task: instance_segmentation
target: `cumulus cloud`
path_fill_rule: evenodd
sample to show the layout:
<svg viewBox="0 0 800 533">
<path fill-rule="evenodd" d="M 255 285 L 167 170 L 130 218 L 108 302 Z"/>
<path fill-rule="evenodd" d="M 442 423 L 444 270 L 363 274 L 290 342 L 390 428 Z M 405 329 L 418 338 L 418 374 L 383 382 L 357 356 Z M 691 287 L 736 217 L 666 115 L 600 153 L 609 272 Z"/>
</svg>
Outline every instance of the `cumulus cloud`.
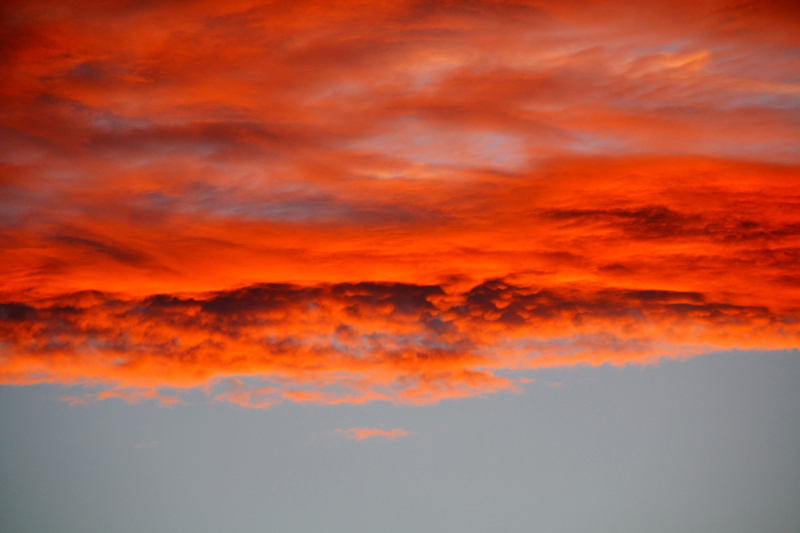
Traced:
<svg viewBox="0 0 800 533">
<path fill-rule="evenodd" d="M 491 279 L 460 292 L 449 286 L 370 282 L 314 285 L 267 284 L 192 296 L 156 295 L 142 299 L 122 299 L 109 294 L 73 294 L 32 304 L 3 304 L 0 337 L 5 351 L 0 377 L 6 384 L 49 382 L 103 386 L 104 391 L 68 399 L 73 403 L 117 397 L 132 403 L 150 399 L 168 405 L 181 402 L 181 391 L 202 387 L 215 401 L 226 401 L 249 407 L 267 407 L 283 401 L 315 403 L 360 403 L 377 400 L 417 404 L 518 388 L 514 381 L 497 372 L 563 365 L 649 363 L 663 356 L 687 356 L 728 347 L 782 349 L 795 347 L 800 339 L 799 315 L 762 306 L 715 301 L 702 293 L 647 289 L 625 289 L 578 284 L 541 286 L 522 285 L 505 279 Z"/>
</svg>

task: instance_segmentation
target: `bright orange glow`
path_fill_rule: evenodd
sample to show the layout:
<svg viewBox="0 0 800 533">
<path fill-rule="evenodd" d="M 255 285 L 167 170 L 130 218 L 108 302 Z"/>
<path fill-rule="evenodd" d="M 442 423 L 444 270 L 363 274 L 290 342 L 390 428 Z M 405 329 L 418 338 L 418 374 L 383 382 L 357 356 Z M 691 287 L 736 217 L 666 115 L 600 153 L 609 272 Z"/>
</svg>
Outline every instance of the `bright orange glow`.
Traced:
<svg viewBox="0 0 800 533">
<path fill-rule="evenodd" d="M 63 398 L 72 404 L 115 397 L 131 402 L 181 403 L 189 389 L 203 389 L 212 399 L 260 409 L 280 402 L 359 403 L 379 400 L 417 404 L 521 388 L 518 371 L 561 365 L 641 364 L 724 349 L 790 349 L 800 347 L 800 44 L 800 18 L 795 2 L 650 2 L 504 2 L 174 2 L 146 7 L 126 2 L 12 2 L 3 8 L 0 102 L 0 384 L 85 384 L 88 392 Z"/>
</svg>

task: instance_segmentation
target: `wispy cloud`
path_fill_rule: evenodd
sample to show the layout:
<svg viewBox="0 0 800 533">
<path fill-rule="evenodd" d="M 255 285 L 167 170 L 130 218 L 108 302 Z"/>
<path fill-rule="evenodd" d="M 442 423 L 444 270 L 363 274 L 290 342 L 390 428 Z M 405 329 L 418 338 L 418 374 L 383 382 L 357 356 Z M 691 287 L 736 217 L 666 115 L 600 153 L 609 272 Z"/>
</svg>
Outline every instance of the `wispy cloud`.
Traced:
<svg viewBox="0 0 800 533">
<path fill-rule="evenodd" d="M 361 428 L 337 429 L 336 432 L 343 433 L 351 440 L 361 441 L 366 439 L 379 437 L 389 440 L 410 435 L 413 435 L 413 433 L 397 428 L 388 431 L 377 428 L 371 428 L 363 427 Z"/>
<path fill-rule="evenodd" d="M 61 397 L 60 400 L 66 402 L 71 406 L 82 405 L 87 405 L 88 403 L 87 398 L 75 397 Z"/>
</svg>

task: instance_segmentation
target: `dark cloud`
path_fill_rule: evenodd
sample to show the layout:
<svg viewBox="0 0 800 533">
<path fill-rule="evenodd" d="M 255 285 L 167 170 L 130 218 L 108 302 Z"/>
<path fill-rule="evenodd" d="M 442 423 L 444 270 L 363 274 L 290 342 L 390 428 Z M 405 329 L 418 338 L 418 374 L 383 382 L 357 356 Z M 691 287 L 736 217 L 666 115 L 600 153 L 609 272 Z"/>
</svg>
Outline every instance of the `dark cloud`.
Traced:
<svg viewBox="0 0 800 533">
<path fill-rule="evenodd" d="M 0 304 L 0 320 L 7 321 L 31 321 L 37 319 L 37 310 L 33 307 L 24 304 L 12 303 Z"/>
</svg>

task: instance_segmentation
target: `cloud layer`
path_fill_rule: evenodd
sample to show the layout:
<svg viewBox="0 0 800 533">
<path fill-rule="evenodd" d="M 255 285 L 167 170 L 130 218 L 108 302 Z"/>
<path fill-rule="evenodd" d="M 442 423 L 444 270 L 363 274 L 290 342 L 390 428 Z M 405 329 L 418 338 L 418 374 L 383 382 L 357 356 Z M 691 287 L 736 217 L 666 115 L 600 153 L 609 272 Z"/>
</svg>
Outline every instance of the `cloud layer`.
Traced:
<svg viewBox="0 0 800 533">
<path fill-rule="evenodd" d="M 410 2 L 124 2 L 11 2 L 4 5 L 0 33 L 0 258 L 0 382 L 20 384 L 47 382 L 100 387 L 66 400 L 75 403 L 116 396 L 131 401 L 181 402 L 189 389 L 203 388 L 212 398 L 258 408 L 281 402 L 361 402 L 379 399 L 413 404 L 516 388 L 512 371 L 558 365 L 646 362 L 728 348 L 798 348 L 800 301 L 800 14 L 794 2 L 746 3 L 708 0 L 699 2 Z"/>
<path fill-rule="evenodd" d="M 180 402 L 181 391 L 203 387 L 212 398 L 251 407 L 266 407 L 282 401 L 329 403 L 381 400 L 420 404 L 502 390 L 514 390 L 518 383 L 503 372 L 562 365 L 653 362 L 663 356 L 689 356 L 715 349 L 738 347 L 776 349 L 796 347 L 800 339 L 800 316 L 763 307 L 714 301 L 697 292 L 618 289 L 586 284 L 536 287 L 493 278 L 460 293 L 447 286 L 389 283 L 327 284 L 310 287 L 285 284 L 261 285 L 191 297 L 157 295 L 140 300 L 124 300 L 105 293 L 78 293 L 37 303 L 0 305 L 0 338 L 5 354 L 0 377 L 7 383 L 48 382 L 105 386 L 105 391 L 66 399 L 72 403 L 116 396 L 131 402 L 154 398 L 166 404 Z M 158 392 L 167 387 L 173 394 Z"/>
</svg>

